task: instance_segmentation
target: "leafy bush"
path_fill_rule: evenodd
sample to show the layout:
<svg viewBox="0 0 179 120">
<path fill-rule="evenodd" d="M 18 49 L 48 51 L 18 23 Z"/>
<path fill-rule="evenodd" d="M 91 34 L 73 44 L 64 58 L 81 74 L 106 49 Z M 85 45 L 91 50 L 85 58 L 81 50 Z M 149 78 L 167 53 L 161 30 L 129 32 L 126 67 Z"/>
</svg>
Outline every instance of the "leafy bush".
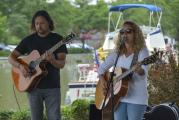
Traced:
<svg viewBox="0 0 179 120">
<path fill-rule="evenodd" d="M 71 106 L 63 106 L 61 110 L 61 114 L 62 120 L 73 120 L 71 116 L 72 115 L 71 110 Z"/>
<path fill-rule="evenodd" d="M 73 114 L 71 114 L 73 119 L 76 120 L 88 120 L 89 118 L 89 101 L 87 100 L 77 99 L 79 100 L 76 100 L 72 103 L 71 108 L 71 113 Z"/>
<path fill-rule="evenodd" d="M 177 102 L 178 106 L 179 104 L 179 81 L 178 83 L 179 77 L 179 66 L 176 60 L 177 59 L 172 56 L 174 55 L 168 54 L 167 58 L 168 62 L 166 63 L 161 64 L 157 65 L 152 65 L 149 71 L 149 78 L 148 76 L 149 82 L 149 95 L 150 93 L 149 102 L 151 104 L 157 104 L 167 102 Z"/>
<path fill-rule="evenodd" d="M 31 120 L 30 115 L 30 111 L 26 110 L 22 110 L 24 111 L 18 111 L 13 113 L 15 114 L 12 114 L 11 119 L 12 120 Z"/>
<path fill-rule="evenodd" d="M 61 112 L 61 116 L 62 120 L 88 120 L 89 118 L 89 105 L 91 102 L 87 100 L 82 100 L 78 99 L 80 100 L 76 100 L 71 104 L 73 105 L 66 106 L 62 106 Z M 0 120 L 31 120 L 30 115 L 30 111 L 28 110 L 22 110 L 24 111 L 19 112 L 21 111 L 14 112 L 8 111 L 4 111 L 0 112 Z M 47 120 L 47 116 L 45 115 L 43 116 L 45 116 L 43 120 Z"/>
<path fill-rule="evenodd" d="M 0 120 L 10 120 L 10 118 L 13 113 L 12 111 L 1 111 L 0 114 Z"/>
</svg>

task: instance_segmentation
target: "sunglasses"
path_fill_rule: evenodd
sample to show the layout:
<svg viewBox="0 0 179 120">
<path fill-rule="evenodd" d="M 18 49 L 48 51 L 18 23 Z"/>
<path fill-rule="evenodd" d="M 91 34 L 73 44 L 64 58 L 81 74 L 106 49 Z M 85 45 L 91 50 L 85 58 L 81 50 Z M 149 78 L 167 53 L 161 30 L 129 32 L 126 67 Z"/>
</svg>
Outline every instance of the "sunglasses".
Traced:
<svg viewBox="0 0 179 120">
<path fill-rule="evenodd" d="M 120 32 L 121 35 L 125 33 L 130 34 L 135 30 L 132 29 L 121 29 Z"/>
</svg>

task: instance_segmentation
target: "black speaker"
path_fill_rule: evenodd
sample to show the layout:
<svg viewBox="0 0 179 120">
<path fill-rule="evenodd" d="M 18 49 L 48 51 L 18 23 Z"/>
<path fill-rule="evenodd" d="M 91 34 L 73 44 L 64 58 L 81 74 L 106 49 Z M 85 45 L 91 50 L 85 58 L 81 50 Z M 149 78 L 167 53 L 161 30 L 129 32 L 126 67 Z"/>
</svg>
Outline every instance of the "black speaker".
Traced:
<svg viewBox="0 0 179 120">
<path fill-rule="evenodd" d="M 89 120 L 102 120 L 102 111 L 97 109 L 95 105 L 96 104 L 90 104 L 89 118 Z"/>
<path fill-rule="evenodd" d="M 178 108 L 175 103 L 161 103 L 163 104 L 156 105 L 152 107 L 149 108 L 148 106 L 148 108 L 144 114 L 144 119 L 142 120 L 179 120 L 179 117 Z"/>
</svg>

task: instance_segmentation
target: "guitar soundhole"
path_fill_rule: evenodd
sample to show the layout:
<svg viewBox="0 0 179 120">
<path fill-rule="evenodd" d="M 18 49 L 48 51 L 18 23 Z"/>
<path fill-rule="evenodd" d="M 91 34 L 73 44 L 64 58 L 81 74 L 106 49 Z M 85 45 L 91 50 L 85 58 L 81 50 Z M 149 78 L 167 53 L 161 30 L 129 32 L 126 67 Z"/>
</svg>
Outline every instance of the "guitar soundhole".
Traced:
<svg viewBox="0 0 179 120">
<path fill-rule="evenodd" d="M 32 71 L 34 71 L 36 66 L 36 65 L 35 61 L 31 61 L 29 65 L 29 69 Z"/>
<path fill-rule="evenodd" d="M 35 69 L 31 69 L 29 73 L 29 76 L 33 76 L 36 72 L 36 70 Z"/>
<path fill-rule="evenodd" d="M 36 73 L 35 66 L 36 68 L 36 64 L 35 61 L 31 61 L 28 67 L 29 67 L 30 71 L 29 70 L 29 75 L 27 76 L 31 76 L 30 77 L 34 75 Z"/>
</svg>

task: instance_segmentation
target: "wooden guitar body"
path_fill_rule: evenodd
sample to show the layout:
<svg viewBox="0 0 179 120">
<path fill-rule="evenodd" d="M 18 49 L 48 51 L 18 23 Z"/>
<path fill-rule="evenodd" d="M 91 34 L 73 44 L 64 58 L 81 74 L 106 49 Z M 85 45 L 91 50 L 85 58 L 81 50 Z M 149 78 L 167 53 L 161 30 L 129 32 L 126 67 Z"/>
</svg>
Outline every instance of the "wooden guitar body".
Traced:
<svg viewBox="0 0 179 120">
<path fill-rule="evenodd" d="M 116 90 L 119 90 L 117 94 L 117 91 L 114 91 L 113 103 L 114 107 L 114 112 L 120 104 L 120 98 L 126 95 L 128 91 L 128 80 L 127 78 L 121 81 L 118 81 L 119 89 Z M 113 112 L 112 114 L 112 98 L 110 98 L 110 100 L 108 97 L 109 101 L 108 99 L 108 102 L 104 108 L 102 110 L 102 120 L 111 120 Z M 115 86 L 117 86 L 116 84 Z"/>
<path fill-rule="evenodd" d="M 113 87 L 114 89 L 114 96 L 112 100 L 110 91 L 112 90 L 109 91 L 109 92 L 107 96 L 107 97 L 104 108 L 102 108 L 102 106 L 104 102 L 105 96 L 103 91 L 101 82 L 99 81 L 96 87 L 96 99 L 95 103 L 97 108 L 100 109 L 102 109 L 102 120 L 110 120 L 112 117 L 112 103 L 113 101 L 114 109 L 115 110 L 117 108 L 120 103 L 120 98 L 126 95 L 128 90 L 128 82 L 130 78 L 130 76 L 127 76 L 121 80 L 116 82 Z M 117 68 L 117 71 L 116 69 L 115 74 L 120 74 L 126 71 L 126 69 L 121 68 Z M 105 75 L 105 80 L 107 80 L 107 82 L 110 78 L 109 72 L 108 71 Z M 114 75 L 114 82 L 116 78 L 115 77 Z"/>
<path fill-rule="evenodd" d="M 22 92 L 23 91 L 29 91 L 35 87 L 36 87 L 36 86 L 40 81 L 40 80 L 43 76 L 47 74 L 47 71 L 46 71 L 44 66 L 40 64 L 35 67 L 35 71 L 30 75 L 28 77 L 24 77 L 23 74 L 18 68 L 14 67 L 12 69 L 12 76 L 14 84 L 17 90 Z M 28 56 L 26 56 L 19 58 L 18 59 L 20 63 L 27 66 L 29 65 L 31 61 L 33 61 L 37 60 L 40 56 L 39 52 L 36 50 L 32 51 Z"/>
<path fill-rule="evenodd" d="M 158 59 L 159 52 L 156 52 L 156 53 L 152 55 L 145 58 L 136 65 L 132 66 L 132 68 L 126 71 L 125 69 L 121 69 L 122 73 L 122 74 L 116 76 L 113 81 L 113 88 L 114 92 L 113 101 L 114 111 L 117 108 L 120 103 L 120 98 L 126 95 L 128 91 L 128 81 L 132 78 L 132 74 L 131 74 L 137 67 L 143 65 L 147 65 L 156 62 Z M 106 95 L 106 100 L 105 102 L 105 97 L 104 93 L 103 86 L 100 80 L 99 80 L 96 87 L 95 102 L 96 108 L 102 110 L 102 116 L 103 120 L 111 120 L 112 110 L 112 98 L 110 92 L 108 92 L 107 97 Z M 109 75 L 106 75 L 105 73 L 104 79 L 108 81 L 109 79 Z M 120 73 L 118 70 L 117 73 Z M 108 90 L 110 91 L 112 90 Z M 109 85 L 109 82 L 108 83 Z"/>
<path fill-rule="evenodd" d="M 125 96 L 127 94 L 128 88 L 128 79 L 130 79 L 130 77 L 126 76 L 128 77 L 123 78 L 123 80 L 120 80 L 115 83 L 115 85 L 113 82 L 114 87 L 113 85 L 114 93 L 114 98 L 113 100 L 115 109 L 117 107 L 120 101 L 119 102 L 120 97 Z M 102 108 L 104 101 L 105 98 L 104 91 L 102 88 L 102 86 L 103 86 L 101 82 L 99 81 L 97 84 L 96 89 L 96 93 L 95 97 L 96 95 L 95 102 L 96 106 L 98 109 L 102 109 Z M 112 105 L 111 93 L 109 92 L 112 90 L 109 90 L 106 100 L 104 107 L 111 109 Z M 121 74 L 121 73 L 126 71 L 126 69 L 122 69 L 124 68 L 120 69 L 119 69 L 115 71 L 116 73 L 114 74 Z M 105 80 L 109 81 L 110 76 L 109 73 L 106 73 L 105 76 Z M 116 78 L 114 76 L 114 82 Z"/>
<path fill-rule="evenodd" d="M 45 53 L 41 55 L 39 53 L 37 50 L 33 50 L 29 55 L 23 57 L 19 57 L 17 61 L 26 67 L 27 67 L 31 70 L 30 71 L 27 76 L 28 77 L 24 77 L 23 73 L 17 68 L 13 67 L 12 70 L 12 78 L 15 86 L 17 90 L 22 92 L 23 91 L 30 91 L 37 86 L 41 79 L 41 78 L 47 74 L 47 71 L 44 64 L 43 65 L 43 61 L 45 58 Z M 52 53 L 56 50 L 61 46 L 71 41 L 76 35 L 73 33 L 71 33 L 62 40 L 60 41 L 47 51 L 47 52 Z"/>
</svg>

